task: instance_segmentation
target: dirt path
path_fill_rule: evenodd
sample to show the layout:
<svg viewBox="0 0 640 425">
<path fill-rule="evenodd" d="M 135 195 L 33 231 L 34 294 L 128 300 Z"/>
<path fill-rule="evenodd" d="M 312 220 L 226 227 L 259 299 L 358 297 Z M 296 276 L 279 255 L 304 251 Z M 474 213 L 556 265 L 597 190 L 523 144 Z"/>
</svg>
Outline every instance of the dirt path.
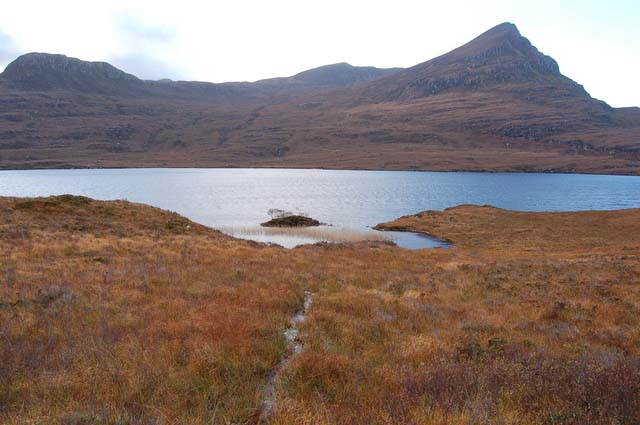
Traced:
<svg viewBox="0 0 640 425">
<path fill-rule="evenodd" d="M 260 417 L 258 423 L 263 424 L 268 423 L 274 409 L 276 402 L 276 386 L 283 372 L 294 358 L 301 353 L 304 347 L 299 337 L 299 332 L 298 325 L 306 319 L 306 315 L 312 303 L 312 293 L 305 290 L 303 307 L 295 313 L 290 320 L 290 326 L 285 330 L 284 334 L 287 346 L 286 351 L 279 363 L 274 369 L 263 392 Z"/>
</svg>

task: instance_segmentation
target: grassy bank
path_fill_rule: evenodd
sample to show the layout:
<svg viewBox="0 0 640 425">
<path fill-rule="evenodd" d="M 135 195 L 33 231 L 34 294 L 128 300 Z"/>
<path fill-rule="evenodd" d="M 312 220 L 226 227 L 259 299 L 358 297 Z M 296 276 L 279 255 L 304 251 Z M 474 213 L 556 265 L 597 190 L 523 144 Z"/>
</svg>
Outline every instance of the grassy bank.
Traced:
<svg viewBox="0 0 640 425">
<path fill-rule="evenodd" d="M 283 332 L 302 303 L 305 289 L 314 292 L 314 302 L 300 328 L 304 351 L 281 373 L 273 424 L 478 423 L 546 424 L 551 423 L 640 424 L 640 210 L 557 214 L 516 213 L 487 207 L 466 206 L 399 219 L 385 227 L 428 232 L 455 242 L 450 250 L 406 251 L 381 242 L 307 246 L 290 250 L 237 240 L 167 212 L 143 205 L 66 196 L 36 199 L 0 198 L 0 422 L 10 424 L 168 424 L 255 423 L 259 417 L 263 387 L 287 348 Z"/>
</svg>

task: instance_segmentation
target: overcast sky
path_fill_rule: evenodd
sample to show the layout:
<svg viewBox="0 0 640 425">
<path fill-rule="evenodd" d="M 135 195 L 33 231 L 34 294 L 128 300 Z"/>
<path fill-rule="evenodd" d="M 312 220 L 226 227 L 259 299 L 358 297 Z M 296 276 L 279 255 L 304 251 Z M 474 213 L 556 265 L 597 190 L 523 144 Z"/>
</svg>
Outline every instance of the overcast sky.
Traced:
<svg viewBox="0 0 640 425">
<path fill-rule="evenodd" d="M 547 0 L 527 1 L 487 0 L 483 1 L 335 0 L 312 1 L 296 0 L 235 0 L 201 1 L 187 0 L 164 2 L 156 0 L 74 1 L 44 1 L 22 0 L 3 3 L 0 13 L 0 70 L 19 54 L 34 51 L 64 54 L 86 60 L 107 61 L 124 70 L 145 79 L 165 78 L 210 81 L 249 81 L 277 76 L 287 76 L 312 67 L 339 62 L 382 67 L 411 66 L 451 50 L 501 22 L 513 22 L 541 51 L 557 59 L 564 74 L 584 85 L 591 94 L 615 106 L 640 106 L 640 0 Z"/>
</svg>

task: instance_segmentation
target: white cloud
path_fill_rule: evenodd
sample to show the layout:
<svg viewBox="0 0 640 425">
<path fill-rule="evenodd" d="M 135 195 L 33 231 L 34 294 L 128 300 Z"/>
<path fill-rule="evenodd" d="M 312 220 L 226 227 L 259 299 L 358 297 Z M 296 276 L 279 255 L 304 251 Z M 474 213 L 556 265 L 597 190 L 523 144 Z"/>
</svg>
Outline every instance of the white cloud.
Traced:
<svg viewBox="0 0 640 425">
<path fill-rule="evenodd" d="M 157 80 L 165 78 L 169 78 L 175 80 L 180 80 L 185 79 L 184 74 L 172 66 L 164 60 L 150 56 L 143 52 L 138 51 L 126 54 L 115 55 L 108 58 L 107 61 L 118 68 L 130 74 L 132 74 L 142 79 L 153 80 Z"/>
<path fill-rule="evenodd" d="M 15 59 L 20 53 L 19 49 L 12 38 L 0 30 L 0 69 L 2 69 L 9 63 Z"/>
<path fill-rule="evenodd" d="M 175 30 L 169 25 L 156 25 L 147 23 L 132 15 L 123 15 L 115 19 L 117 28 L 116 34 L 121 44 L 118 52 L 109 56 L 106 60 L 116 66 L 143 79 L 160 79 L 164 78 L 181 79 L 187 78 L 188 74 L 172 61 L 172 55 L 166 53 L 175 47 Z"/>
</svg>

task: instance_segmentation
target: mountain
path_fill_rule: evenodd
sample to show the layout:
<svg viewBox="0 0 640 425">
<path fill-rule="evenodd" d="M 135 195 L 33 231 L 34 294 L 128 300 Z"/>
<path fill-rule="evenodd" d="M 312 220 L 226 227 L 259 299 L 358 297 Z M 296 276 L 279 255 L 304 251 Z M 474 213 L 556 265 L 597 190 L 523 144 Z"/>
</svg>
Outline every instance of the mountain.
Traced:
<svg viewBox="0 0 640 425">
<path fill-rule="evenodd" d="M 58 54 L 30 53 L 21 56 L 7 66 L 1 77 L 4 82 L 14 88 L 26 90 L 51 90 L 55 89 L 110 94 L 118 93 L 123 89 L 130 89 L 142 86 L 142 81 L 130 74 L 124 72 L 105 62 L 88 62 Z"/>
<path fill-rule="evenodd" d="M 293 87 L 298 87 L 302 86 L 306 87 L 329 88 L 346 87 L 365 82 L 371 81 L 397 72 L 402 68 L 396 68 L 384 69 L 372 67 L 361 67 L 353 66 L 347 63 L 336 63 L 338 64 L 327 65 L 311 69 L 297 74 L 291 77 L 267 79 L 256 82 L 256 85 L 262 87 L 273 87 L 286 85 Z"/>
<path fill-rule="evenodd" d="M 503 23 L 447 54 L 406 69 L 357 67 L 342 63 L 312 69 L 292 76 L 257 81 L 220 84 L 163 80 L 146 82 L 104 63 L 85 62 L 59 55 L 31 54 L 17 58 L 0 77 L 0 168 L 37 167 L 136 166 L 241 166 L 493 171 L 566 172 L 640 174 L 640 110 L 636 108 L 614 108 L 590 96 L 581 85 L 563 75 L 556 61 L 540 52 L 511 23 Z"/>
<path fill-rule="evenodd" d="M 328 65 L 308 70 L 290 77 L 261 80 L 254 83 L 224 83 L 218 84 L 205 82 L 161 80 L 157 81 L 145 81 L 103 62 L 89 62 L 59 54 L 29 53 L 19 57 L 7 66 L 0 79 L 9 87 L 21 90 L 38 91 L 65 90 L 86 93 L 133 97 L 184 97 L 192 99 L 210 99 L 216 95 L 230 95 L 240 97 L 256 97 L 278 93 L 290 93 L 350 86 L 359 83 L 369 81 L 395 72 L 400 68 L 382 69 L 371 67 L 355 67 L 345 63 Z"/>
<path fill-rule="evenodd" d="M 392 78 L 384 79 L 368 87 L 363 93 L 373 99 L 380 101 L 415 99 L 435 95 L 454 90 L 476 90 L 497 85 L 553 81 L 564 84 L 568 90 L 580 94 L 586 94 L 582 86 L 561 75 L 557 61 L 541 53 L 524 37 L 520 34 L 516 26 L 510 23 L 504 23 L 491 29 L 470 42 L 444 55 L 417 65 L 397 74 Z"/>
</svg>

